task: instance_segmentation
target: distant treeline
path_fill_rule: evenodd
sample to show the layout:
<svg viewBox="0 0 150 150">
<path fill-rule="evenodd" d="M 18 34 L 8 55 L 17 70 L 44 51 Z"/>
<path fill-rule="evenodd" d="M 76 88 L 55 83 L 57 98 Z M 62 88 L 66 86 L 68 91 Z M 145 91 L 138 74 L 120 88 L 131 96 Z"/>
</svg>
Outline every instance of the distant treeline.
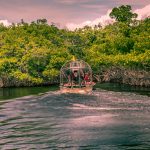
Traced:
<svg viewBox="0 0 150 150">
<path fill-rule="evenodd" d="M 59 71 L 61 67 L 65 62 L 69 60 L 74 56 L 79 59 L 83 59 L 90 64 L 93 70 L 94 74 L 99 74 L 102 67 L 107 69 L 113 66 L 119 67 L 125 69 L 145 70 L 146 72 L 150 72 L 150 18 L 146 18 L 146 19 L 139 21 L 135 19 L 131 21 L 127 20 L 120 21 L 116 19 L 116 22 L 105 27 L 102 27 L 100 24 L 94 27 L 94 28 L 87 26 L 81 29 L 77 29 L 74 31 L 70 31 L 66 29 L 60 29 L 53 25 L 48 25 L 46 19 L 39 19 L 36 21 L 29 24 L 22 20 L 21 23 L 16 24 L 18 25 L 12 24 L 11 26 L 7 27 L 0 25 L 0 86 L 28 86 L 35 85 L 52 83 L 56 80 L 59 75 Z M 112 13 L 111 14 L 112 17 L 115 18 Z"/>
</svg>

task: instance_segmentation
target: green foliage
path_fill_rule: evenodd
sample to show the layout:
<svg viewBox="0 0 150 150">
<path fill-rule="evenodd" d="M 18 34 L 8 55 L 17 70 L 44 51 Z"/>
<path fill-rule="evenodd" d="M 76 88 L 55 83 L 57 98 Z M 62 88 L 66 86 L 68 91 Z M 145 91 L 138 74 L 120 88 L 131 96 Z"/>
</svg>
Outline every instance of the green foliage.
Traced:
<svg viewBox="0 0 150 150">
<path fill-rule="evenodd" d="M 94 73 L 98 73 L 101 67 L 119 66 L 126 68 L 150 69 L 150 19 L 148 18 L 130 25 L 125 22 L 129 21 L 133 18 L 133 14 L 130 12 L 131 8 L 127 6 L 123 6 L 114 11 L 121 11 L 122 14 L 128 17 L 123 20 L 119 20 L 113 24 L 109 25 L 104 28 L 100 27 L 96 27 L 93 29 L 90 27 L 86 27 L 74 31 L 70 31 L 63 29 L 59 29 L 53 25 L 48 25 L 46 20 L 42 19 L 39 19 L 35 22 L 28 24 L 23 21 L 17 25 L 13 25 L 10 27 L 5 27 L 2 25 L 0 25 L 0 78 L 4 77 L 13 78 L 21 82 L 28 82 L 34 84 L 40 84 L 51 81 L 55 80 L 59 76 L 59 72 L 62 65 L 66 62 L 71 59 L 73 55 L 77 57 L 76 58 L 85 60 L 90 64 L 94 72 Z"/>
<path fill-rule="evenodd" d="M 17 59 L 15 58 L 1 58 L 0 61 L 0 75 L 8 74 L 12 71 L 16 70 L 17 66 L 18 68 L 17 63 Z"/>
<path fill-rule="evenodd" d="M 132 13 L 131 10 L 132 10 L 130 5 L 125 5 L 127 6 L 123 5 L 122 6 L 113 8 L 111 14 L 110 12 L 110 17 L 115 19 L 117 21 L 122 22 L 126 22 L 130 23 L 132 20 L 133 19 L 137 18 L 137 14 L 136 13 Z"/>
<path fill-rule="evenodd" d="M 48 69 L 44 71 L 43 72 L 43 76 L 47 79 L 51 81 L 52 80 L 58 76 L 59 74 L 59 70 L 55 69 L 56 68 L 53 68 L 49 69 L 48 71 Z"/>
</svg>

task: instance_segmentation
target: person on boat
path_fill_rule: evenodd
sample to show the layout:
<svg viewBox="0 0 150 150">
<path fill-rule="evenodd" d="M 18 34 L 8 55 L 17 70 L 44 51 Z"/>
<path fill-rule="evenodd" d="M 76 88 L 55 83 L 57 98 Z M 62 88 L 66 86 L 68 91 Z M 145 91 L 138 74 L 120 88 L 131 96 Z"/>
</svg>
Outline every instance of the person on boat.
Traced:
<svg viewBox="0 0 150 150">
<path fill-rule="evenodd" d="M 90 82 L 90 78 L 89 73 L 86 72 L 84 78 L 85 84 L 88 84 Z"/>
<path fill-rule="evenodd" d="M 82 83 L 84 80 L 84 73 L 83 69 L 80 69 L 80 76 Z"/>
<path fill-rule="evenodd" d="M 73 70 L 72 78 L 74 83 L 77 84 L 79 80 L 78 71 L 76 69 L 74 72 Z"/>
<path fill-rule="evenodd" d="M 65 84 L 65 86 L 71 86 L 72 79 L 71 75 L 72 73 L 70 69 L 67 69 L 65 72 L 66 75 L 68 80 L 68 83 Z"/>
</svg>

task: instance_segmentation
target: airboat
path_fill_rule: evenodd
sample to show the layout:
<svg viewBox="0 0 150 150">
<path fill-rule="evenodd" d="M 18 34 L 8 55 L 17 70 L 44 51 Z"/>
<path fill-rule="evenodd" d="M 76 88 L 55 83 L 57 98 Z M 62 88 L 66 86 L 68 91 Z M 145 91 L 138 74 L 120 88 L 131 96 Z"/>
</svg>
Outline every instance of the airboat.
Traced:
<svg viewBox="0 0 150 150">
<path fill-rule="evenodd" d="M 63 93 L 76 93 L 83 94 L 88 93 L 92 91 L 93 87 L 95 84 L 92 79 L 92 70 L 89 64 L 85 62 L 82 60 L 76 60 L 74 59 L 68 62 L 63 65 L 60 71 L 60 91 Z"/>
</svg>

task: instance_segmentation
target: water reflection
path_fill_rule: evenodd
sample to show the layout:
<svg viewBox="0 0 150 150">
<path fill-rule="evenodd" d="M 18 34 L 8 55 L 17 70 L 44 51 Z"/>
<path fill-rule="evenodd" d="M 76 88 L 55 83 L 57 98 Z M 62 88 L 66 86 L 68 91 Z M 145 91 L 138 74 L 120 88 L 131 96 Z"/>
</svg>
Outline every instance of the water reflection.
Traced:
<svg viewBox="0 0 150 150">
<path fill-rule="evenodd" d="M 96 88 L 99 88 L 110 91 L 125 92 L 127 92 L 138 93 L 142 95 L 146 95 L 150 96 L 150 88 L 146 87 L 132 86 L 123 84 L 115 83 L 100 83 L 102 84 L 98 84 L 97 83 Z"/>
<path fill-rule="evenodd" d="M 7 149 L 75 149 L 109 149 L 113 150 L 128 149 L 148 149 L 150 146 L 150 115 L 149 117 L 150 109 L 150 98 L 146 96 L 138 95 L 130 93 L 110 92 L 102 90 L 98 90 L 89 95 L 67 94 L 61 94 L 58 92 L 50 92 L 44 95 L 32 97 L 26 97 L 0 104 L 0 149 L 4 150 Z"/>
<path fill-rule="evenodd" d="M 43 86 L 39 87 L 18 87 L 14 88 L 16 87 L 4 88 L 0 88 L 0 100 L 2 100 L 15 98 L 31 95 L 35 95 L 37 94 L 46 92 L 51 90 L 52 91 L 58 90 L 58 87 L 56 86 Z"/>
</svg>

